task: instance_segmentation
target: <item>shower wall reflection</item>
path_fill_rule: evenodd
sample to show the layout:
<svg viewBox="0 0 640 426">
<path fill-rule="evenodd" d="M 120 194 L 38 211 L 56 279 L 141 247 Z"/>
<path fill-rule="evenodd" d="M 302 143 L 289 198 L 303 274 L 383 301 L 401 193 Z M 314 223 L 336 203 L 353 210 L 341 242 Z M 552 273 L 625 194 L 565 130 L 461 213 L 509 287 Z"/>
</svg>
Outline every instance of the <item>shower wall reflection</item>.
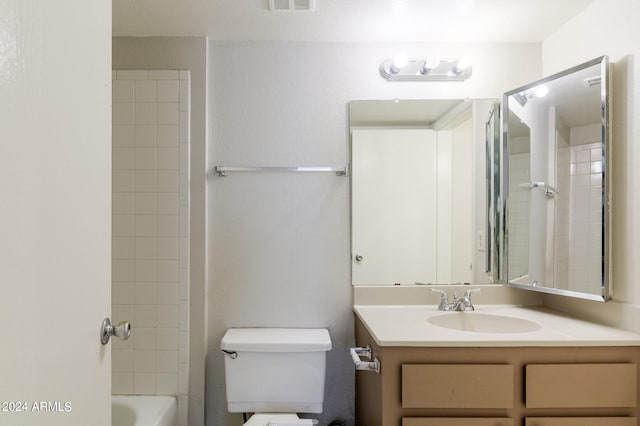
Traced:
<svg viewBox="0 0 640 426">
<path fill-rule="evenodd" d="M 607 222 L 609 205 L 608 186 L 605 180 L 608 123 L 607 94 L 607 58 L 603 57 L 505 94 L 506 114 L 505 118 L 508 178 L 507 221 L 507 277 L 509 285 L 601 301 L 608 299 L 608 273 Z"/>
<path fill-rule="evenodd" d="M 519 185 L 531 181 L 530 172 L 531 152 L 529 127 L 524 123 L 514 119 L 510 124 L 510 129 L 513 129 L 513 136 L 510 141 L 509 156 L 509 212 L 507 225 L 509 232 L 509 251 L 508 262 L 509 280 L 516 282 L 528 283 L 529 258 L 530 208 L 530 190 Z"/>
</svg>

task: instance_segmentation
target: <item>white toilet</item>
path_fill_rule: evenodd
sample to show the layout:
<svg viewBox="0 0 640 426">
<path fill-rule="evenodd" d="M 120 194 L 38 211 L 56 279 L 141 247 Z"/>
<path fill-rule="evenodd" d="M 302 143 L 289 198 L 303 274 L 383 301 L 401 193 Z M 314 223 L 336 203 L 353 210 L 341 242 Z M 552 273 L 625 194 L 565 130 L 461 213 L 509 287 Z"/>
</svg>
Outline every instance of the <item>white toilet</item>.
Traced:
<svg viewBox="0 0 640 426">
<path fill-rule="evenodd" d="M 326 357 L 326 352 L 331 349 L 331 341 L 327 329 L 240 328 L 232 328 L 227 331 L 221 341 L 221 348 L 225 355 L 226 393 L 228 412 L 255 413 L 244 426 L 287 426 L 316 424 L 313 420 L 299 418 L 296 413 L 321 413 L 323 409 Z"/>
</svg>

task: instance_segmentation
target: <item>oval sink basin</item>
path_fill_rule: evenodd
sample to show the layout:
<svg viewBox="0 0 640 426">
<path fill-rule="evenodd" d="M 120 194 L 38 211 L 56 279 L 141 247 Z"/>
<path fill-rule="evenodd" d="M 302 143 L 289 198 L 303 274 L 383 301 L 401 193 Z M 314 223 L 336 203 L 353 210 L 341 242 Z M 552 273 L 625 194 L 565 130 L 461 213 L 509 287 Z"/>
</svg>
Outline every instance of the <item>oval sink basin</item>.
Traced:
<svg viewBox="0 0 640 426">
<path fill-rule="evenodd" d="M 524 333 L 538 330 L 542 327 L 537 323 L 526 319 L 515 317 L 473 312 L 448 312 L 428 318 L 428 322 L 436 326 L 461 331 L 488 333 Z"/>
</svg>

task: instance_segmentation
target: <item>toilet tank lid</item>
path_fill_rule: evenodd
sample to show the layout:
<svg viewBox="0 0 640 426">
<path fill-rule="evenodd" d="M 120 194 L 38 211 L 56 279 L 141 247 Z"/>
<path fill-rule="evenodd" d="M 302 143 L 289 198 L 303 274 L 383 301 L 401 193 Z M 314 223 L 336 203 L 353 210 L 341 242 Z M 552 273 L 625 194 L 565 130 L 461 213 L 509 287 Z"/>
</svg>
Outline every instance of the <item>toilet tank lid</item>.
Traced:
<svg viewBox="0 0 640 426">
<path fill-rule="evenodd" d="M 298 352 L 329 351 L 331 348 L 331 342 L 328 330 L 324 329 L 304 329 L 282 328 L 231 328 L 226 332 L 221 341 L 220 348 L 227 351 L 266 352 Z"/>
</svg>

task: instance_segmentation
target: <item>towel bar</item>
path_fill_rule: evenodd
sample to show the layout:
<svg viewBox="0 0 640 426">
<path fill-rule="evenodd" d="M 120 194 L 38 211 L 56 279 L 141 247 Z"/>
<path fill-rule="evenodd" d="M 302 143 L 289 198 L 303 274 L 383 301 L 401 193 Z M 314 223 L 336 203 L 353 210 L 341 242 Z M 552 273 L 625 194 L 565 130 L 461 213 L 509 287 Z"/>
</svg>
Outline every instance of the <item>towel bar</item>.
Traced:
<svg viewBox="0 0 640 426">
<path fill-rule="evenodd" d="M 370 359 L 372 358 L 372 352 L 371 347 L 367 346 L 365 347 L 360 347 L 350 348 L 350 353 L 356 370 L 370 371 L 374 371 L 378 374 L 380 374 L 381 364 L 377 357 L 374 358 L 373 361 L 361 361 L 360 356 Z"/>
</svg>

